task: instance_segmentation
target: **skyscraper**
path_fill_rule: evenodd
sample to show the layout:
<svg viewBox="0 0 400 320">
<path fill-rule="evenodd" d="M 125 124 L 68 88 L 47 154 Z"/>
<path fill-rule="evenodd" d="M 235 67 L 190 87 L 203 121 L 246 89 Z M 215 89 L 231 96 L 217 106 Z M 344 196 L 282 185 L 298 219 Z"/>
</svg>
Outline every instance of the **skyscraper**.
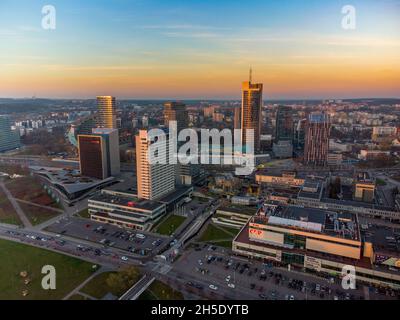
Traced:
<svg viewBox="0 0 400 320">
<path fill-rule="evenodd" d="M 80 170 L 82 175 L 99 179 L 105 179 L 111 176 L 117 176 L 120 172 L 119 140 L 117 129 L 99 128 L 93 129 L 93 133 L 88 135 L 78 135 L 79 160 L 80 164 Z"/>
<path fill-rule="evenodd" d="M 237 107 L 235 107 L 234 110 L 234 129 L 240 129 L 241 127 L 241 108 Z"/>
<path fill-rule="evenodd" d="M 137 173 L 137 183 L 138 197 L 142 199 L 154 200 L 159 198 L 174 190 L 175 188 L 175 166 L 172 164 L 151 164 L 149 160 L 149 149 L 151 145 L 157 141 L 161 142 L 160 137 L 153 136 L 146 130 L 140 130 L 138 135 L 136 137 L 136 151 Z M 168 159 L 168 136 L 165 135 L 167 149 L 162 151 L 165 152 L 166 159 Z M 161 152 L 157 156 L 162 157 Z"/>
<path fill-rule="evenodd" d="M 115 97 L 109 96 L 98 96 L 97 99 L 98 113 L 97 122 L 98 122 L 97 126 L 100 128 L 104 128 L 117 129 L 116 110 L 116 101 Z"/>
<path fill-rule="evenodd" d="M 164 104 L 164 122 L 166 127 L 170 127 L 169 126 L 170 121 L 177 121 L 177 135 L 182 130 L 188 127 L 188 113 L 186 109 L 186 105 L 180 102 L 169 102 Z M 190 164 L 184 165 L 179 163 L 175 165 L 176 182 L 179 184 L 188 185 L 192 184 L 194 178 L 198 176 L 200 172 L 199 166 L 195 164 Z M 184 143 L 182 142 L 178 143 L 178 148 Z"/>
<path fill-rule="evenodd" d="M 102 180 L 107 178 L 107 168 L 106 149 L 105 140 L 101 136 L 91 135 L 79 135 L 78 138 L 79 160 L 81 175 Z"/>
<path fill-rule="evenodd" d="M 182 130 L 188 127 L 188 114 L 186 109 L 186 105 L 180 102 L 167 102 L 164 106 L 164 122 L 166 127 L 168 127 L 170 121 L 176 121 L 177 123 L 177 127 L 178 133 Z"/>
<path fill-rule="evenodd" d="M 263 94 L 263 84 L 252 84 L 251 73 L 250 74 L 250 81 L 242 83 L 242 101 L 241 118 L 242 140 L 242 144 L 245 145 L 247 140 L 247 129 L 254 129 L 254 146 L 256 151 L 260 149 L 260 143 L 261 121 L 261 111 L 263 103 L 262 92 Z"/>
<path fill-rule="evenodd" d="M 294 128 L 293 122 L 292 109 L 288 106 L 279 106 L 276 115 L 276 133 L 275 138 L 276 142 L 283 141 L 293 141 L 293 140 L 294 132 L 293 134 Z"/>
<path fill-rule="evenodd" d="M 105 153 L 106 151 L 107 165 L 107 172 L 108 176 L 117 176 L 120 172 L 120 161 L 119 138 L 118 129 L 100 128 L 94 128 L 92 134 L 94 135 L 101 136 L 105 141 L 106 148 Z"/>
<path fill-rule="evenodd" d="M 323 166 L 327 164 L 327 160 L 329 148 L 329 144 L 330 126 L 329 116 L 325 113 L 313 113 L 308 116 L 306 127 L 306 131 L 304 157 L 304 164 L 309 165 Z"/>
<path fill-rule="evenodd" d="M 19 134 L 18 132 L 11 129 L 10 117 L 6 116 L 0 115 L 0 152 L 2 152 L 12 150 L 17 148 L 20 147 L 20 139 Z"/>
<path fill-rule="evenodd" d="M 294 141 L 296 149 L 301 150 L 305 149 L 304 148 L 305 141 L 306 127 L 307 119 L 299 119 L 295 127 L 295 137 Z"/>
</svg>

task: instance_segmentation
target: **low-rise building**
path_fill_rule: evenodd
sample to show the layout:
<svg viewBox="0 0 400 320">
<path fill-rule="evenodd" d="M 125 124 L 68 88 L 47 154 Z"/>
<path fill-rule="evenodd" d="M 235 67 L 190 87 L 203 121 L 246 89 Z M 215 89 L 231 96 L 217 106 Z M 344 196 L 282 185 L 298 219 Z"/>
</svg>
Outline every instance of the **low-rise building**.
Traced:
<svg viewBox="0 0 400 320">
<path fill-rule="evenodd" d="M 260 171 L 256 173 L 256 183 L 263 184 L 269 186 L 276 186 L 295 187 L 299 187 L 303 185 L 305 181 L 305 177 L 298 177 L 296 171 L 284 171 L 281 173 L 270 171 Z"/>
<path fill-rule="evenodd" d="M 357 280 L 372 284 L 395 288 L 400 288 L 400 274 L 390 268 L 400 268 L 400 256 L 397 251 L 390 251 L 388 255 L 378 254 L 380 242 L 373 239 L 365 238 L 360 229 L 360 225 L 356 214 L 346 213 L 340 213 L 317 209 L 302 208 L 286 206 L 268 206 L 251 219 L 241 230 L 233 242 L 233 251 L 237 254 L 259 259 L 274 261 L 282 265 L 296 266 L 311 272 L 315 272 L 327 275 L 334 275 L 341 276 L 344 267 L 351 266 L 355 268 Z"/>
<path fill-rule="evenodd" d="M 89 213 L 92 220 L 131 229 L 135 229 L 145 231 L 150 230 L 154 223 L 166 213 L 166 204 L 160 202 L 138 198 L 137 195 L 124 191 L 102 190 L 100 194 L 89 199 L 88 203 Z"/>
<path fill-rule="evenodd" d="M 231 206 L 226 206 L 218 208 L 215 214 L 213 215 L 212 220 L 214 223 L 219 225 L 233 228 L 240 229 L 248 222 L 250 218 L 258 212 L 258 208 L 254 207 L 241 206 L 237 205 L 236 206 L 230 205 Z"/>
</svg>

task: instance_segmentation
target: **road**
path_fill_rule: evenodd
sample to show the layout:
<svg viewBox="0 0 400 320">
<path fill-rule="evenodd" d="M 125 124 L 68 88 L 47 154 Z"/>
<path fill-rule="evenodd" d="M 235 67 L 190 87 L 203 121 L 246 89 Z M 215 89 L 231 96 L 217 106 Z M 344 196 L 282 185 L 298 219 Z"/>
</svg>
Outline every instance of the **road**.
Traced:
<svg viewBox="0 0 400 320">
<path fill-rule="evenodd" d="M 17 242 L 57 252 L 82 259 L 92 263 L 117 268 L 132 264 L 136 265 L 140 265 L 140 261 L 135 260 L 134 257 L 115 249 L 110 248 L 104 249 L 104 247 L 93 244 L 89 244 L 83 241 L 76 240 L 61 236 L 57 237 L 48 233 L 40 231 L 27 229 L 17 229 L 13 227 L 8 227 L 4 225 L 0 225 L 0 238 Z M 124 256 L 128 257 L 129 261 L 124 261 L 120 258 Z M 84 249 L 78 250 L 78 246 L 82 247 Z M 96 253 L 96 250 L 100 250 L 100 254 Z"/>
</svg>

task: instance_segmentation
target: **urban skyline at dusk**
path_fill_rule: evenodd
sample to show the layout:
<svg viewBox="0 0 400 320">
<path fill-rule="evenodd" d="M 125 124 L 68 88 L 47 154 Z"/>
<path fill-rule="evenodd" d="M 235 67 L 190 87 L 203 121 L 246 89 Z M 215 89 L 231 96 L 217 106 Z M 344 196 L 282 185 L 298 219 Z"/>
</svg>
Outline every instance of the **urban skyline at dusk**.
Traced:
<svg viewBox="0 0 400 320">
<path fill-rule="evenodd" d="M 400 1 L 352 1 L 356 11 L 357 24 L 355 30 L 344 30 L 341 26 L 343 1 L 329 1 L 323 4 L 318 1 L 279 1 L 253 1 L 251 6 L 244 6 L 240 2 L 214 1 L 193 2 L 175 1 L 113 1 L 86 1 L 84 7 L 77 8 L 73 2 L 53 1 L 52 5 L 56 8 L 57 26 L 55 30 L 41 29 L 42 9 L 41 1 L 2 1 L 0 17 L 0 37 L 7 45 L 1 52 L 0 97 L 91 98 L 98 95 L 109 94 L 124 99 L 240 99 L 240 82 L 247 80 L 249 67 L 253 66 L 255 82 L 264 83 L 264 99 L 306 99 L 384 97 L 400 97 L 400 42 L 398 38 Z"/>
<path fill-rule="evenodd" d="M 386 301 L 398 307 L 400 291 L 400 0 L 173 0 L 1 0 L 0 5 L 0 263 L 0 300 L 99 301 L 94 309 L 103 314 L 102 306 L 114 312 L 125 306 L 137 316 L 148 318 L 230 317 L 251 318 L 276 306 L 279 313 L 320 315 L 313 300 L 351 308 L 351 300 L 371 307 L 374 301 Z"/>
</svg>

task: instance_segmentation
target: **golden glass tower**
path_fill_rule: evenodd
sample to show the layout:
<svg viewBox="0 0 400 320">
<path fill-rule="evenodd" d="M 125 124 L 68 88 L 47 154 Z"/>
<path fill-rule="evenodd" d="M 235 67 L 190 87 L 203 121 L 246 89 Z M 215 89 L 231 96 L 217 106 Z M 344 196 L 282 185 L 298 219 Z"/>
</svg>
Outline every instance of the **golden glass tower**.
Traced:
<svg viewBox="0 0 400 320">
<path fill-rule="evenodd" d="M 263 103 L 262 95 L 263 89 L 263 84 L 252 84 L 251 73 L 250 71 L 250 81 L 242 83 L 242 101 L 241 118 L 242 140 L 242 144 L 245 145 L 247 140 L 246 133 L 246 129 L 254 129 L 254 147 L 256 151 L 260 149 L 261 116 L 261 111 Z"/>
<path fill-rule="evenodd" d="M 117 129 L 116 112 L 116 101 L 115 97 L 109 96 L 98 96 L 97 99 L 98 114 L 97 125 L 100 128 L 102 128 Z"/>
</svg>

